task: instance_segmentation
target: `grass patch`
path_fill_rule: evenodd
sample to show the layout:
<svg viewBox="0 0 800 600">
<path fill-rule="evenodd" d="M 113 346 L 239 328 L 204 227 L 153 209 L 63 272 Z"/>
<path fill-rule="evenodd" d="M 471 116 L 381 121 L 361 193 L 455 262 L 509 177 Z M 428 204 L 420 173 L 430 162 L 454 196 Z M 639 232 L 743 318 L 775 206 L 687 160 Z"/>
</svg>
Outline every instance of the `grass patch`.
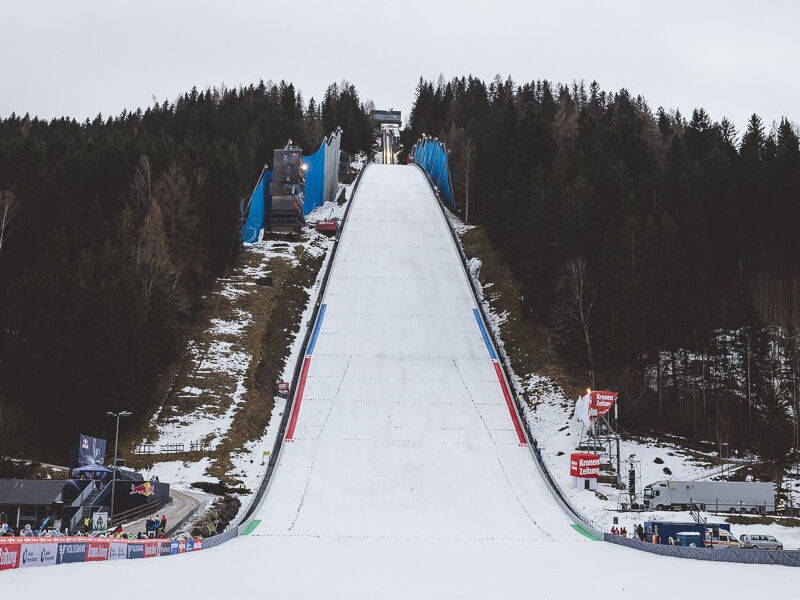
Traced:
<svg viewBox="0 0 800 600">
<path fill-rule="evenodd" d="M 314 283 L 325 258 L 324 254 L 314 255 L 304 251 L 303 246 L 298 245 L 293 249 L 298 265 L 291 270 L 291 277 L 276 278 L 271 303 L 269 314 L 258 320 L 259 326 L 255 334 L 250 336 L 247 351 L 253 357 L 245 381 L 247 390 L 243 401 L 236 410 L 232 424 L 225 437 L 216 449 L 214 459 L 207 472 L 211 476 L 223 481 L 236 482 L 236 478 L 229 473 L 233 467 L 230 455 L 245 451 L 245 444 L 262 436 L 269 423 L 277 391 L 276 384 L 289 357 L 291 343 L 301 324 L 300 320 L 309 300 L 307 289 Z"/>
</svg>

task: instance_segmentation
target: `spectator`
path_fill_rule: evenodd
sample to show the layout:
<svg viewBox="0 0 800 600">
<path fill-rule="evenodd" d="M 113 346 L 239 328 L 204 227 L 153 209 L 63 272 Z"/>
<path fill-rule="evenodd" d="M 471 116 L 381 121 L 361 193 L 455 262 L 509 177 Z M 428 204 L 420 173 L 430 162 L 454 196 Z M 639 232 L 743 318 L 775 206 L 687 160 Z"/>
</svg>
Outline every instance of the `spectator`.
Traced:
<svg viewBox="0 0 800 600">
<path fill-rule="evenodd" d="M 645 541 L 645 534 L 644 529 L 642 524 L 641 523 L 637 525 L 635 530 L 637 535 L 640 540 L 641 541 Z"/>
<path fill-rule="evenodd" d="M 24 528 L 23 528 L 21 532 L 21 536 L 27 537 L 35 535 L 32 529 L 30 524 L 26 524 Z"/>
<path fill-rule="evenodd" d="M 620 535 L 624 537 L 627 537 L 627 529 L 623 526 L 622 526 L 620 531 Z"/>
<path fill-rule="evenodd" d="M 4 522 L 0 521 L 0 537 L 7 536 L 13 536 L 14 532 L 10 525 Z"/>
<path fill-rule="evenodd" d="M 161 518 L 160 525 L 160 529 L 164 532 L 166 531 L 167 519 L 166 515 L 164 513 Z"/>
</svg>

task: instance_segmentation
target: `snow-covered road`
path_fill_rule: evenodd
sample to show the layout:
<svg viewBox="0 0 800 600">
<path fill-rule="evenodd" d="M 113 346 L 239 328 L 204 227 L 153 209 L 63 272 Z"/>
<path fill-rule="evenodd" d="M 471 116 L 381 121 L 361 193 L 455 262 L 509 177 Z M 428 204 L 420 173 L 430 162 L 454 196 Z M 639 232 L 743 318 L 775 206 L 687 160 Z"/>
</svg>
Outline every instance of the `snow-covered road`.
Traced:
<svg viewBox="0 0 800 600">
<path fill-rule="evenodd" d="M 136 582 L 127 596 L 140 596 L 144 585 L 154 593 L 199 598 L 280 597 L 311 598 L 491 598 L 509 595 L 537 598 L 670 598 L 688 585 L 713 592 L 712 597 L 751 598 L 755 582 L 779 597 L 792 597 L 798 573 L 788 568 L 700 562 L 660 557 L 587 539 L 572 527 L 543 482 L 526 447 L 521 445 L 474 309 L 476 305 L 446 223 L 421 172 L 414 167 L 372 165 L 366 170 L 351 209 L 323 300 L 324 312 L 315 336 L 302 397 L 268 495 L 257 516 L 261 521 L 252 534 L 216 548 L 178 557 L 21 570 L 0 574 L 0 585 L 9 598 L 34 597 L 84 579 L 97 589 L 115 588 L 114 597 L 127 597 L 122 581 Z"/>
</svg>

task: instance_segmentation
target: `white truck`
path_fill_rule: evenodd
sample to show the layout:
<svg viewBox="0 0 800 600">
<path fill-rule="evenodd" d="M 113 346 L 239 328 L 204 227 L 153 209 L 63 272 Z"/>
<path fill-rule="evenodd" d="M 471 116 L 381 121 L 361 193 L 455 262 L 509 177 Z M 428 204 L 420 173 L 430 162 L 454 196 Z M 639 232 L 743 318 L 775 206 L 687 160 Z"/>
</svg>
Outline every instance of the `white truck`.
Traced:
<svg viewBox="0 0 800 600">
<path fill-rule="evenodd" d="M 691 481 L 663 480 L 652 483 L 644 488 L 644 505 L 646 510 L 689 510 L 694 506 L 701 510 L 718 511 L 733 513 L 769 513 L 775 511 L 774 486 L 771 482 L 692 481 Z"/>
</svg>

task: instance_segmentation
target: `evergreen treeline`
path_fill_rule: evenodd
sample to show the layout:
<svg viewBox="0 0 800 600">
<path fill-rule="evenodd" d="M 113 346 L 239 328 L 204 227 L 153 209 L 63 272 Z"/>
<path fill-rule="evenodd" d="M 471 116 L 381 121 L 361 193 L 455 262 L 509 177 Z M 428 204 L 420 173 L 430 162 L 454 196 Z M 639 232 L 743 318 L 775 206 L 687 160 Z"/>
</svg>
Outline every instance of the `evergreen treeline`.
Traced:
<svg viewBox="0 0 800 600">
<path fill-rule="evenodd" d="M 797 129 L 786 120 L 768 127 L 754 114 L 741 135 L 727 119 L 714 123 L 703 109 L 696 109 L 688 119 L 676 111 L 652 110 L 642 97 L 602 91 L 596 83 L 566 86 L 540 81 L 519 85 L 497 78 L 489 84 L 469 76 L 435 84 L 421 79 L 404 142 L 407 148 L 423 133 L 447 139 L 456 194 L 471 223 L 481 224 L 523 286 L 529 317 L 546 330 L 579 382 L 621 390 L 621 420 L 633 428 L 678 432 L 696 439 L 758 448 L 767 458 L 783 459 L 792 444 L 797 393 L 800 284 L 797 258 L 800 254 L 800 154 Z"/>
<path fill-rule="evenodd" d="M 27 452 L 61 461 L 79 432 L 101 434 L 112 431 L 105 410 L 126 408 L 147 421 L 159 372 L 182 351 L 182 340 L 203 295 L 237 252 L 241 199 L 248 196 L 264 163 L 272 163 L 272 152 L 291 138 L 307 152 L 314 151 L 324 135 L 338 126 L 344 127 L 342 146 L 352 154 L 370 149 L 369 117 L 353 85 L 332 85 L 319 105 L 313 99 L 306 105 L 291 83 L 262 83 L 237 90 L 192 90 L 176 100 L 134 112 L 80 123 L 66 118 L 49 121 L 13 115 L 0 121 L 0 454 Z"/>
</svg>

